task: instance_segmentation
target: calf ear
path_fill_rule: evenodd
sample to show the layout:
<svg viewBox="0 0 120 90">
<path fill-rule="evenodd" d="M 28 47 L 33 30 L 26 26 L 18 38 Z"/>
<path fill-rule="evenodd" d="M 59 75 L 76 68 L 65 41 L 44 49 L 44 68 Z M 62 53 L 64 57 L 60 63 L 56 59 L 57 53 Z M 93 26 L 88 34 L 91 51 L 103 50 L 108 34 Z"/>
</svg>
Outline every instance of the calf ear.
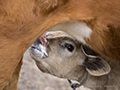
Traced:
<svg viewBox="0 0 120 90">
<path fill-rule="evenodd" d="M 83 52 L 86 56 L 87 57 L 83 64 L 86 68 L 86 69 L 88 72 L 90 74 L 94 76 L 101 76 L 107 74 L 111 71 L 111 69 L 108 63 L 104 60 L 98 56 L 97 55 L 93 56 L 95 55 L 89 55 L 86 53 L 84 48 L 83 47 L 82 45 L 82 50 Z"/>
<path fill-rule="evenodd" d="M 94 58 L 93 57 L 91 58 L 92 57 L 87 57 L 87 58 L 84 63 L 83 63 L 86 68 L 86 69 L 89 73 L 90 74 L 94 76 L 101 76 L 107 74 L 111 71 L 111 69 L 108 63 L 102 59 L 98 57 Z"/>
</svg>

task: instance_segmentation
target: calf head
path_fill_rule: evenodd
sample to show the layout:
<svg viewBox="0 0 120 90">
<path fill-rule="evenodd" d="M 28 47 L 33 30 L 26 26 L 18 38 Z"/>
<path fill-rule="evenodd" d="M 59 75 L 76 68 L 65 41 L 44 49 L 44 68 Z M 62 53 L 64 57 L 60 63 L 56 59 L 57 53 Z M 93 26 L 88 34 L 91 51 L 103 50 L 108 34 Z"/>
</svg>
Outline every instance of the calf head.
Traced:
<svg viewBox="0 0 120 90">
<path fill-rule="evenodd" d="M 37 39 L 35 43 L 30 47 L 30 56 L 35 60 L 36 64 L 41 71 L 47 73 L 48 73 L 61 78 L 65 78 L 79 81 L 79 78 L 84 78 L 88 73 L 94 76 L 99 76 L 104 75 L 109 73 L 111 69 L 110 70 L 110 66 L 107 63 L 107 62 L 102 59 L 99 54 L 98 54 L 92 50 L 87 46 L 86 45 L 82 45 L 80 42 L 76 41 L 73 37 L 62 31 L 50 31 L 46 32 L 46 38 L 48 41 L 48 42 L 47 46 L 43 47 L 39 39 Z"/>
</svg>

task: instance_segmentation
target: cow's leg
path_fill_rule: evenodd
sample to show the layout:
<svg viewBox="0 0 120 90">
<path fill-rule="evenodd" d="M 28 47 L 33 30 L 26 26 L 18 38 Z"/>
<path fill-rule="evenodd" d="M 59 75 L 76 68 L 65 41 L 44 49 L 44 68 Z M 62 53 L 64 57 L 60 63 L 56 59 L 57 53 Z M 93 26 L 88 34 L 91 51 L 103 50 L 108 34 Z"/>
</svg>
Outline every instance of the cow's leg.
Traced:
<svg viewBox="0 0 120 90">
<path fill-rule="evenodd" d="M 8 85 L 5 86 L 3 90 L 17 90 L 18 83 L 20 71 L 21 67 L 23 62 L 22 59 L 21 59 L 13 73 L 9 81 Z"/>
</svg>

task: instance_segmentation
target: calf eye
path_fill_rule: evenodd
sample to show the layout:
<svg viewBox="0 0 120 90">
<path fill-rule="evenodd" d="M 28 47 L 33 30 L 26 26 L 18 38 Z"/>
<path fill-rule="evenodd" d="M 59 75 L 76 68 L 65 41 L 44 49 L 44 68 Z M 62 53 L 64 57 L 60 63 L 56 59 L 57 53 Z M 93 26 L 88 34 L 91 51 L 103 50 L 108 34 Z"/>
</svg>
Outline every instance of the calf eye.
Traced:
<svg viewBox="0 0 120 90">
<path fill-rule="evenodd" d="M 65 46 L 68 50 L 68 51 L 72 52 L 74 50 L 74 46 L 70 44 L 66 44 Z"/>
</svg>

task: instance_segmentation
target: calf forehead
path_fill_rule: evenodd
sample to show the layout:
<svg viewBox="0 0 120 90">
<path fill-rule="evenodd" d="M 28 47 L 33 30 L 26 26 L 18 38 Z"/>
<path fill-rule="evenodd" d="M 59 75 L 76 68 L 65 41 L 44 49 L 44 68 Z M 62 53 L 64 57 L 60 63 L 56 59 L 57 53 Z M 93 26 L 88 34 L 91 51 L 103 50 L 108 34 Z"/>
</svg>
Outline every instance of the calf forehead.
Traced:
<svg viewBox="0 0 120 90">
<path fill-rule="evenodd" d="M 72 39 L 72 38 L 65 37 L 61 37 L 59 38 L 50 39 L 49 43 L 51 51 L 50 52 L 49 59 L 51 56 L 51 59 L 55 59 L 54 58 L 58 59 L 58 61 L 65 61 L 70 60 L 68 61 L 69 63 L 71 59 L 71 61 L 78 61 L 78 58 L 80 62 L 83 63 L 83 60 L 81 59 L 85 58 L 85 54 L 84 56 L 83 53 L 81 50 L 81 43 L 79 43 L 79 42 Z M 65 43 L 70 44 L 72 44 L 74 47 L 74 51 L 72 52 L 67 51 L 69 52 L 65 51 L 67 50 L 61 49 L 63 48 L 59 45 L 64 45 Z"/>
</svg>

